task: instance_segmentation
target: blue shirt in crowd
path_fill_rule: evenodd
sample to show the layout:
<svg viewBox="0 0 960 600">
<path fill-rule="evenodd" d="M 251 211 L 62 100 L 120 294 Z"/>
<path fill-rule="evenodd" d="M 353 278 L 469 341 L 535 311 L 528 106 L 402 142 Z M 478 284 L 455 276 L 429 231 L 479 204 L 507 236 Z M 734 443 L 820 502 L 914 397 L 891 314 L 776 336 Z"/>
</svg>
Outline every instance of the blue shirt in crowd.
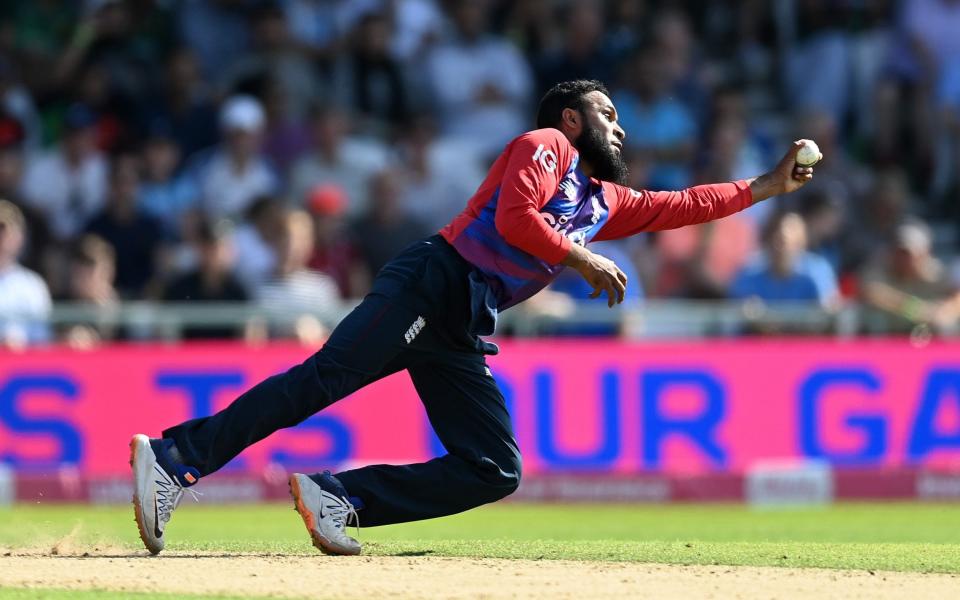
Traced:
<svg viewBox="0 0 960 600">
<path fill-rule="evenodd" d="M 822 305 L 837 295 L 837 282 L 835 273 L 826 259 L 815 254 L 807 252 L 798 257 L 794 265 L 793 272 L 786 277 L 781 277 L 773 272 L 766 255 L 762 255 L 743 268 L 736 277 L 730 289 L 730 297 L 738 299 L 757 297 L 768 302 L 815 302 Z"/>
</svg>

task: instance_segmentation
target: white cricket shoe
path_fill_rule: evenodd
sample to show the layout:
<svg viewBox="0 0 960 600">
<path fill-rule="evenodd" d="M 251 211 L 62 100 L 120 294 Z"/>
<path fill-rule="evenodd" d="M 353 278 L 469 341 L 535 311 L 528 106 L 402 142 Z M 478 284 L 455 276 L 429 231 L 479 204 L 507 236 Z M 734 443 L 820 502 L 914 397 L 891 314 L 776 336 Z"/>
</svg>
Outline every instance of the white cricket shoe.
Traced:
<svg viewBox="0 0 960 600">
<path fill-rule="evenodd" d="M 147 549 L 156 556 L 165 546 L 164 530 L 171 517 L 172 513 L 180 503 L 185 487 L 175 476 L 171 476 L 160 464 L 161 458 L 157 456 L 157 451 L 162 447 L 160 439 L 152 441 L 147 435 L 139 434 L 133 436 L 130 444 L 131 454 L 130 463 L 132 468 L 134 489 L 133 502 L 135 517 L 141 538 Z M 192 485 L 198 478 L 200 474 L 188 466 L 177 469 L 184 473 L 177 473 Z"/>
<path fill-rule="evenodd" d="M 314 546 L 326 554 L 345 555 L 358 555 L 361 551 L 361 544 L 346 534 L 346 528 L 352 518 L 359 525 L 356 511 L 346 497 L 339 497 L 323 489 L 305 474 L 293 473 L 289 479 L 290 491 L 295 503 L 295 509 L 301 516 L 311 536 Z"/>
</svg>

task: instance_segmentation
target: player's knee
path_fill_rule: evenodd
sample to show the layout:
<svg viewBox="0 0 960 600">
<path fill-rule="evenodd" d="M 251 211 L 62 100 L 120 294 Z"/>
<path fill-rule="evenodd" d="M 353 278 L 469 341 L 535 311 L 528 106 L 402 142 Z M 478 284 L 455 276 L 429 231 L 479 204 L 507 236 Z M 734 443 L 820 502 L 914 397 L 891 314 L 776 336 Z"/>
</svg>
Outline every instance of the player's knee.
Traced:
<svg viewBox="0 0 960 600">
<path fill-rule="evenodd" d="M 519 455 L 514 455 L 496 462 L 490 461 L 496 466 L 496 470 L 491 469 L 486 480 L 488 484 L 488 490 L 491 497 L 491 501 L 499 500 L 515 492 L 518 488 L 520 483 L 522 471 L 522 463 Z"/>
</svg>

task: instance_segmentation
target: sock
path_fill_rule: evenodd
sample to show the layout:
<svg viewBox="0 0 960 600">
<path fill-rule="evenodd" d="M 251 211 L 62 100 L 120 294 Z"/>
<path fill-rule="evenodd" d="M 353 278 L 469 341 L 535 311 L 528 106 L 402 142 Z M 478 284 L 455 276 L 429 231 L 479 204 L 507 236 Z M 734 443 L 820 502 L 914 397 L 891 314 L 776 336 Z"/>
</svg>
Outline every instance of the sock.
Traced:
<svg viewBox="0 0 960 600">
<path fill-rule="evenodd" d="M 173 440 L 169 440 L 169 445 L 166 449 L 167 454 L 172 461 L 178 464 L 183 464 L 184 462 L 183 458 L 178 449 L 175 442 Z"/>
<path fill-rule="evenodd" d="M 322 489 L 340 498 L 346 498 L 353 505 L 354 509 L 359 510 L 363 508 L 364 504 L 362 500 L 358 497 L 350 495 L 340 481 L 328 470 L 320 473 L 307 476 Z"/>
<path fill-rule="evenodd" d="M 182 464 L 182 457 L 176 449 L 173 439 L 158 439 L 154 438 L 149 441 L 158 463 L 168 475 L 177 480 L 182 487 L 190 487 L 199 481 L 200 477 L 199 470 L 193 467 Z"/>
</svg>

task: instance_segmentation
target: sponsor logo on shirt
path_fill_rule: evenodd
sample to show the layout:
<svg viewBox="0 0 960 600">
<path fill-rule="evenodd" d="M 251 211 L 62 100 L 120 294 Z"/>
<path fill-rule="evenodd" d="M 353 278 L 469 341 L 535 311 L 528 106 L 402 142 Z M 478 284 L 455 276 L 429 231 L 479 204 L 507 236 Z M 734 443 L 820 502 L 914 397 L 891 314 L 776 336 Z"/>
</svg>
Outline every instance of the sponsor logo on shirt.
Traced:
<svg viewBox="0 0 960 600">
<path fill-rule="evenodd" d="M 532 157 L 533 161 L 539 161 L 543 168 L 549 172 L 555 172 L 557 165 L 557 156 L 550 150 L 545 149 L 544 144 L 540 144 Z"/>
</svg>

